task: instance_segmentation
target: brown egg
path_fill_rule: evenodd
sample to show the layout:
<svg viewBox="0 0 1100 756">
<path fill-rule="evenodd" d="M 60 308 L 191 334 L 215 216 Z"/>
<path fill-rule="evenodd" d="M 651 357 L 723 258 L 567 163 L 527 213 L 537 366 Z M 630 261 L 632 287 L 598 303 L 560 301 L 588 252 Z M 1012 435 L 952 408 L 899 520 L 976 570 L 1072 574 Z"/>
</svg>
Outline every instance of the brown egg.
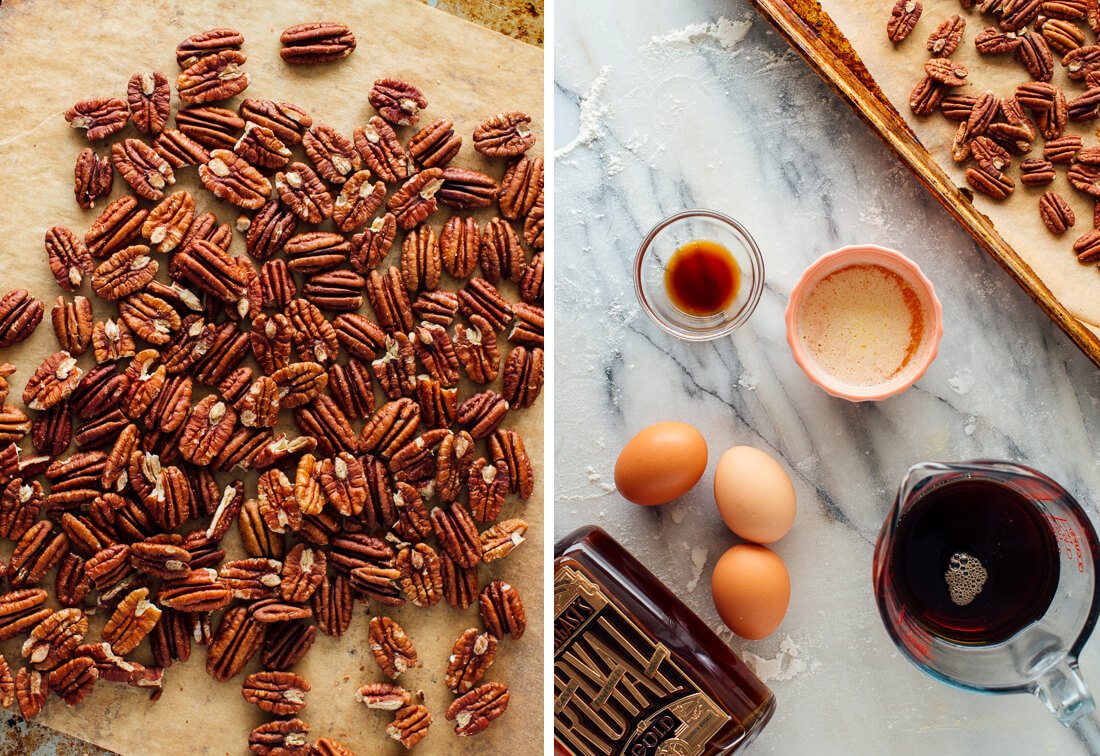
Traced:
<svg viewBox="0 0 1100 756">
<path fill-rule="evenodd" d="M 615 466 L 615 484 L 622 496 L 636 504 L 645 505 L 663 504 L 682 496 L 698 482 L 706 468 L 707 448 L 704 438 L 694 427 L 682 422 L 670 421 L 649 425 L 629 440 L 620 453 Z"/>
<path fill-rule="evenodd" d="M 790 584 L 788 572 L 781 558 L 767 547 L 754 544 L 740 544 L 729 549 L 719 559 L 712 574 L 712 594 L 716 609 L 725 624 L 735 633 L 744 638 L 754 640 L 764 638 L 777 628 L 785 615 L 790 600 Z"/>
<path fill-rule="evenodd" d="M 719 513 L 727 525 L 735 534 L 748 541 L 767 544 L 782 538 L 791 529 L 796 513 L 796 493 L 789 477 L 777 461 L 765 452 L 746 446 L 737 446 L 726 451 L 717 463 L 714 480 L 714 496 Z"/>
</svg>

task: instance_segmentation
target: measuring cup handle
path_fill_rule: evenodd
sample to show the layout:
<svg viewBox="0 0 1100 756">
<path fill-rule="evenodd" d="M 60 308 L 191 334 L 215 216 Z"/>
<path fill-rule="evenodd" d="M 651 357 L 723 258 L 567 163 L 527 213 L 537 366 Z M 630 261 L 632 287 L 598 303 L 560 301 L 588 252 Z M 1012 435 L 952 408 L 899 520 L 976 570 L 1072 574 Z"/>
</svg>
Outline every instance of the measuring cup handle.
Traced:
<svg viewBox="0 0 1100 756">
<path fill-rule="evenodd" d="M 1039 699 L 1058 719 L 1062 724 L 1072 730 L 1087 748 L 1089 754 L 1100 756 L 1100 719 L 1097 718 L 1095 702 L 1079 672 L 1075 658 L 1066 658 L 1035 681 L 1034 693 Z"/>
</svg>

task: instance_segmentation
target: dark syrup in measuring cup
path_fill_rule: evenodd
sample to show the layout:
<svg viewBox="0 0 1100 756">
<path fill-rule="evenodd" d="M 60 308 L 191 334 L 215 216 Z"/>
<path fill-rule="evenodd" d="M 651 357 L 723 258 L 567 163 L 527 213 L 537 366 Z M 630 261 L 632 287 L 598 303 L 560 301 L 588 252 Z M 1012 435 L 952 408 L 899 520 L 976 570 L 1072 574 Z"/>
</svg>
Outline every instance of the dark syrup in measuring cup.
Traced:
<svg viewBox="0 0 1100 756">
<path fill-rule="evenodd" d="M 992 480 L 956 480 L 925 492 L 903 515 L 897 527 L 891 586 L 909 614 L 933 634 L 951 642 L 968 645 L 988 645 L 1001 642 L 1044 615 L 1055 594 L 1059 578 L 1059 543 L 1042 515 L 1020 492 Z"/>
</svg>

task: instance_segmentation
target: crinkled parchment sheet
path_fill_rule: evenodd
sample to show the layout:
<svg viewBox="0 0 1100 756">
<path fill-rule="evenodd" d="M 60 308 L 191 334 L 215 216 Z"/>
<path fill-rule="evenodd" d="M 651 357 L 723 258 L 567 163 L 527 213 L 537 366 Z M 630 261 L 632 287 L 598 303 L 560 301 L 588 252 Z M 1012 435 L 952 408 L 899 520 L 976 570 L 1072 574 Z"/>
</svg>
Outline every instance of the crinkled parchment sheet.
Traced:
<svg viewBox="0 0 1100 756">
<path fill-rule="evenodd" d="M 957 124 L 937 114 L 922 119 L 914 116 L 908 106 L 910 92 L 923 73 L 923 66 L 929 55 L 925 45 L 928 37 L 940 22 L 956 12 L 967 21 L 962 41 L 952 58 L 969 67 L 968 83 L 956 91 L 975 94 L 990 90 L 1001 96 L 1014 92 L 1017 85 L 1031 80 L 1025 68 L 1011 56 L 980 56 L 974 47 L 974 37 L 983 29 L 994 25 L 993 20 L 974 11 L 964 11 L 957 0 L 923 0 L 924 11 L 911 36 L 896 47 L 887 39 L 886 26 L 893 3 L 885 0 L 822 0 L 821 4 L 858 53 L 879 86 L 911 126 L 923 144 L 959 186 L 965 186 L 965 165 L 954 164 L 949 152 Z M 1008 200 L 1000 203 L 978 194 L 974 204 L 992 220 L 996 229 L 1059 300 L 1076 317 L 1100 335 L 1100 274 L 1094 265 L 1079 265 L 1071 248 L 1074 240 L 1092 227 L 1092 199 L 1072 188 L 1066 180 L 1064 166 L 1058 168 L 1056 181 L 1045 187 L 1028 188 L 1018 182 L 1020 158 L 1014 158 L 1014 167 L 1008 172 L 1016 182 L 1016 190 Z M 1038 198 L 1047 190 L 1057 191 L 1070 202 L 1076 215 L 1076 226 L 1061 237 L 1054 237 L 1044 227 L 1038 212 Z M 1083 82 L 1068 80 L 1056 54 L 1054 83 L 1062 87 L 1070 100 L 1084 90 Z M 1097 143 L 1095 122 L 1068 124 L 1067 133 L 1081 134 L 1087 147 Z M 1038 138 L 1029 157 L 1041 157 L 1042 138 Z"/>
<path fill-rule="evenodd" d="M 327 2 L 259 2 L 100 0 L 58 3 L 41 0 L 7 0 L 0 9 L 0 243 L 0 291 L 24 286 L 50 306 L 61 292 L 52 279 L 43 249 L 43 235 L 53 225 L 66 225 L 83 234 L 99 210 L 81 211 L 72 198 L 72 172 L 76 155 L 86 143 L 82 133 L 70 129 L 60 114 L 75 101 L 89 96 L 125 96 L 128 78 L 137 71 L 161 70 L 176 78 L 175 46 L 189 34 L 221 25 L 241 29 L 253 81 L 245 96 L 292 101 L 348 136 L 374 113 L 365 99 L 372 82 L 383 75 L 403 77 L 421 86 L 430 101 L 424 118 L 450 117 L 466 141 L 455 163 L 502 177 L 503 161 L 486 161 L 471 148 L 470 134 L 486 116 L 515 108 L 532 114 L 540 153 L 543 146 L 543 52 L 410 0 L 334 0 Z M 480 568 L 480 584 L 503 577 L 519 588 L 528 610 L 528 630 L 520 641 L 505 639 L 487 679 L 505 681 L 513 691 L 509 710 L 491 729 L 470 740 L 455 736 L 442 714 L 452 699 L 442 682 L 452 643 L 465 627 L 480 626 L 476 607 L 460 613 L 443 603 L 428 611 L 409 606 L 392 612 L 417 645 L 423 665 L 400 678 L 406 688 L 423 691 L 435 719 L 429 736 L 416 748 L 419 753 L 533 753 L 542 749 L 543 576 L 542 399 L 534 407 L 510 416 L 507 423 L 521 432 L 535 464 L 540 490 L 525 504 L 510 499 L 502 516 L 522 516 L 529 521 L 528 541 L 504 560 Z M 72 710 L 53 698 L 38 721 L 124 754 L 242 754 L 249 731 L 267 717 L 240 697 L 241 676 L 223 685 L 204 672 L 205 649 L 195 648 L 189 663 L 173 665 L 166 673 L 163 698 L 152 704 L 145 692 L 101 681 L 86 702 Z M 384 736 L 389 714 L 370 711 L 353 699 L 359 685 L 383 679 L 367 647 L 367 610 L 359 603 L 349 632 L 339 641 L 322 636 L 297 669 L 313 685 L 301 717 L 311 724 L 313 735 L 333 736 L 360 754 L 397 753 L 402 748 Z M 343 62 L 312 68 L 289 67 L 279 59 L 279 33 L 293 23 L 333 19 L 349 24 L 358 38 L 358 49 Z M 17 366 L 12 393 L 16 403 L 31 372 L 56 346 L 48 315 L 32 339 L 0 355 Z M 192 190 L 201 209 L 213 210 L 222 221 L 233 221 L 238 213 L 199 188 L 194 168 L 184 170 L 176 187 Z M 97 320 L 115 314 L 112 305 L 92 299 Z M 224 542 L 232 557 L 241 555 L 235 527 Z M 3 643 L 3 654 L 18 668 L 18 643 Z M 112 199 L 122 194 L 126 184 L 116 175 Z M 231 251 L 243 255 L 245 243 L 238 233 Z M 441 211 L 430 221 L 438 229 L 447 213 Z M 104 618 L 93 618 L 94 639 Z M 3 545 L 0 556 L 6 559 L 11 545 Z M 119 136 L 136 136 L 132 127 Z M 474 388 L 464 384 L 462 397 Z"/>
</svg>

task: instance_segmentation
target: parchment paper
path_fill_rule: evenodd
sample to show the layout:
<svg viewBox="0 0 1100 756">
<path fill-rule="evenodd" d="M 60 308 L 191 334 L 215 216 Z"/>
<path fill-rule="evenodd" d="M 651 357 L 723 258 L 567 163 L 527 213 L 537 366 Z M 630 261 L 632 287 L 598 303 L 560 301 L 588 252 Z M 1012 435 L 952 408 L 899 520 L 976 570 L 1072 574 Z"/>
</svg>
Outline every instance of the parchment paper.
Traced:
<svg viewBox="0 0 1100 756">
<path fill-rule="evenodd" d="M 951 57 L 969 67 L 969 83 L 956 91 L 976 95 L 988 90 L 1000 96 L 1011 94 L 1019 84 L 1032 80 L 1024 67 L 1011 56 L 984 56 L 977 53 L 973 40 L 980 31 L 995 24 L 993 18 L 961 9 L 958 0 L 923 0 L 924 11 L 910 38 L 896 46 L 889 42 L 885 27 L 893 4 L 884 0 L 822 0 L 821 4 L 854 47 L 871 74 L 926 147 L 959 186 L 965 186 L 965 164 L 954 164 L 949 152 L 957 124 L 937 113 L 921 119 L 913 115 L 907 104 L 911 90 L 923 73 L 923 66 L 929 55 L 925 42 L 941 21 L 958 12 L 968 24 L 958 49 Z M 1092 227 L 1092 200 L 1071 187 L 1065 176 L 1067 166 L 1057 166 L 1057 180 L 1045 187 L 1026 187 L 1019 182 L 1018 157 L 1009 173 L 1016 182 L 1015 193 L 1002 203 L 976 193 L 975 205 L 992 220 L 997 230 L 1035 272 L 1058 300 L 1076 317 L 1100 335 L 1100 273 L 1094 265 L 1080 265 L 1071 249 L 1073 241 Z M 1076 225 L 1060 237 L 1054 237 L 1044 227 L 1038 212 L 1038 198 L 1047 190 L 1057 191 L 1071 204 L 1076 215 Z M 1056 52 L 1053 84 L 1061 86 L 1070 100 L 1084 91 L 1084 83 L 1069 80 Z M 1065 133 L 1082 135 L 1085 147 L 1096 144 L 1097 122 L 1070 123 Z M 1023 157 L 1041 157 L 1042 140 L 1039 136 L 1031 153 Z M 1086 30 L 1087 41 L 1095 37 Z"/>
<path fill-rule="evenodd" d="M 500 179 L 504 161 L 485 161 L 470 145 L 472 130 L 488 115 L 517 108 L 531 114 L 538 142 L 531 155 L 543 151 L 543 52 L 409 0 L 332 0 L 328 2 L 264 2 L 89 0 L 78 3 L 7 0 L 0 9 L 0 199 L 0 292 L 23 286 L 50 306 L 61 292 L 51 277 L 41 242 L 48 227 L 65 224 L 82 235 L 104 205 L 128 189 L 116 175 L 113 194 L 91 211 L 80 210 L 72 196 L 72 168 L 85 136 L 69 128 L 60 114 L 75 101 L 91 96 L 125 96 L 128 77 L 139 71 L 163 70 L 173 84 L 177 75 L 174 48 L 187 35 L 219 25 L 242 30 L 252 83 L 243 96 L 292 101 L 348 136 L 374 113 L 365 99 L 373 80 L 388 74 L 418 83 L 430 102 L 421 122 L 450 117 L 466 142 L 454 164 L 482 170 Z M 486 679 L 505 681 L 513 692 L 508 712 L 486 732 L 470 740 L 457 737 L 442 715 L 452 698 L 442 682 L 452 643 L 464 628 L 480 626 L 476 606 L 460 614 L 443 603 L 428 611 L 409 606 L 389 613 L 405 627 L 418 649 L 424 667 L 405 673 L 400 682 L 412 691 L 423 690 L 435 720 L 428 737 L 415 749 L 420 753 L 532 753 L 542 750 L 543 604 L 542 398 L 533 408 L 510 415 L 508 423 L 521 433 L 536 468 L 537 491 L 525 505 L 511 496 L 502 517 L 523 516 L 530 524 L 526 542 L 504 560 L 479 568 L 481 585 L 500 576 L 518 587 L 527 608 L 528 628 L 522 640 L 504 639 Z M 240 697 L 242 675 L 225 684 L 213 681 L 204 671 L 206 649 L 194 647 L 191 660 L 166 670 L 164 696 L 154 705 L 143 691 L 101 681 L 85 703 L 71 710 L 54 697 L 38 721 L 124 754 L 246 754 L 248 732 L 267 717 Z M 353 693 L 364 683 L 384 680 L 367 647 L 367 610 L 357 603 L 353 623 L 343 639 L 321 637 L 297 669 L 313 686 L 301 717 L 311 724 L 313 736 L 332 736 L 362 755 L 403 751 L 383 733 L 392 716 L 356 704 Z M 341 63 L 312 68 L 290 67 L 278 57 L 280 31 L 293 23 L 329 19 L 348 23 L 358 38 L 358 49 Z M 10 401 L 17 403 L 30 373 L 56 346 L 48 315 L 31 340 L 0 354 L 18 367 Z M 200 189 L 193 169 L 184 169 L 175 188 L 191 189 L 201 210 L 211 209 L 223 221 L 233 221 L 239 213 Z M 19 644 L 11 641 L 0 648 L 15 670 L 20 665 Z M 112 305 L 92 298 L 97 320 L 116 315 Z M 241 555 L 235 527 L 223 542 L 232 559 Z M 238 233 L 230 253 L 244 254 L 244 242 Z M 97 617 L 90 637 L 97 640 L 103 617 Z M 443 210 L 431 222 L 438 229 L 448 213 Z M 137 135 L 131 126 L 117 138 Z M 3 545 L 0 557 L 7 558 L 11 545 Z M 464 382 L 461 397 L 475 390 Z M 258 658 L 244 672 L 258 670 Z M 515 300 L 515 287 L 504 289 Z"/>
</svg>

